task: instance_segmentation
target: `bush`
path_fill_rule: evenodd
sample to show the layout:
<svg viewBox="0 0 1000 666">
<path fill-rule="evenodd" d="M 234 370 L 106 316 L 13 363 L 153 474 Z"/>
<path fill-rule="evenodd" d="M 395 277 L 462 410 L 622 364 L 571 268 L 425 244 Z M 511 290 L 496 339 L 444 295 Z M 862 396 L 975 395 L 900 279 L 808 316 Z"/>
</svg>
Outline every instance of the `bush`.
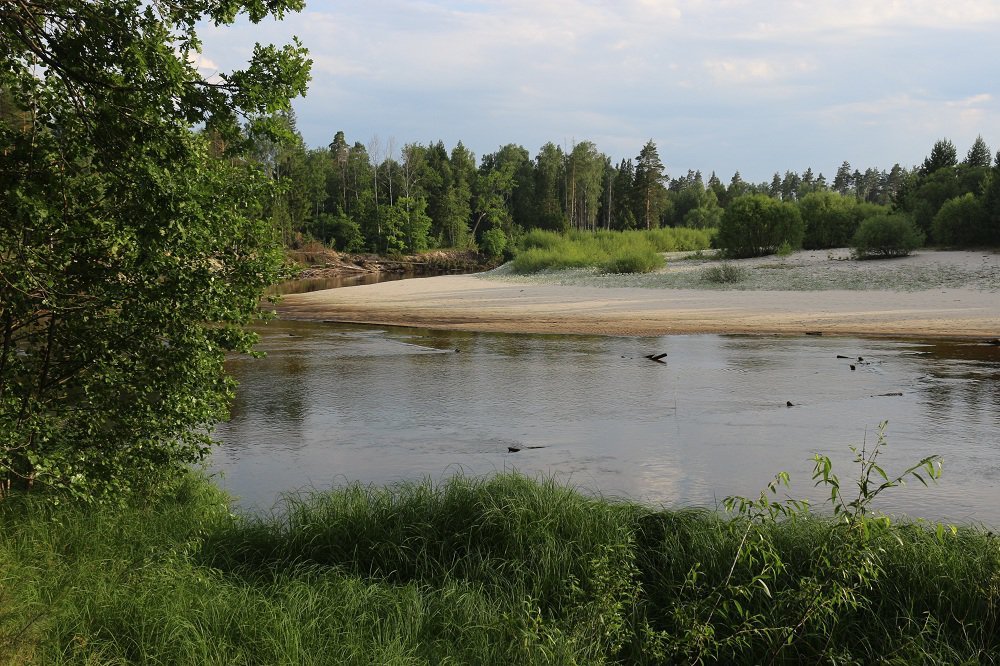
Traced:
<svg viewBox="0 0 1000 666">
<path fill-rule="evenodd" d="M 905 256 L 923 244 L 925 237 L 908 216 L 898 214 L 874 216 L 863 221 L 852 239 L 851 246 L 856 257 L 860 259 L 871 258 L 898 257 Z"/>
<path fill-rule="evenodd" d="M 521 240 L 520 245 L 523 250 L 527 250 L 532 248 L 549 249 L 556 248 L 566 242 L 566 236 L 556 232 L 539 229 L 533 229 L 524 235 Z"/>
<path fill-rule="evenodd" d="M 939 244 L 949 246 L 978 246 L 987 245 L 990 241 L 985 210 L 980 200 L 971 193 L 947 200 L 932 220 L 932 233 L 934 241 Z"/>
<path fill-rule="evenodd" d="M 652 247 L 627 248 L 620 250 L 600 265 L 601 272 L 615 274 L 638 273 L 648 273 L 663 267 L 666 263 L 663 257 L 652 248 Z"/>
<path fill-rule="evenodd" d="M 767 255 L 774 253 L 785 241 L 793 248 L 801 247 L 804 233 L 804 226 L 798 209 L 792 204 L 779 201 L 763 195 L 750 195 L 736 198 L 725 212 L 714 244 L 728 256 L 736 258 Z"/>
<path fill-rule="evenodd" d="M 743 282 L 749 277 L 749 271 L 745 267 L 725 262 L 707 267 L 703 272 L 703 278 L 708 282 L 715 284 L 733 284 Z"/>
<path fill-rule="evenodd" d="M 549 269 L 557 270 L 567 268 L 594 267 L 605 273 L 623 273 L 650 272 L 664 266 L 665 261 L 658 253 L 667 251 L 707 249 L 712 236 L 712 231 L 677 228 L 621 232 L 602 230 L 594 232 L 574 230 L 563 235 L 548 231 L 534 230 L 524 235 L 520 242 L 520 250 L 512 263 L 513 272 L 524 274 Z"/>
<path fill-rule="evenodd" d="M 803 248 L 811 249 L 843 247 L 848 245 L 859 224 L 859 219 L 853 214 L 856 204 L 856 200 L 831 191 L 821 191 L 808 193 L 797 203 L 804 225 Z"/>
<path fill-rule="evenodd" d="M 331 243 L 332 247 L 339 250 L 349 252 L 358 252 L 364 250 L 364 237 L 359 224 L 352 218 L 341 213 L 337 215 L 321 214 L 320 218 L 320 235 L 325 242 Z"/>
<path fill-rule="evenodd" d="M 503 254 L 507 247 L 507 237 L 503 230 L 498 228 L 491 228 L 484 233 L 480 242 L 480 249 L 486 256 L 492 259 L 499 259 Z"/>
<path fill-rule="evenodd" d="M 675 227 L 671 228 L 661 228 L 632 232 L 626 232 L 626 235 L 632 233 L 640 235 L 652 243 L 657 252 L 691 251 L 705 249 L 711 246 L 712 239 L 716 233 L 716 229 L 695 229 L 683 227 Z"/>
</svg>

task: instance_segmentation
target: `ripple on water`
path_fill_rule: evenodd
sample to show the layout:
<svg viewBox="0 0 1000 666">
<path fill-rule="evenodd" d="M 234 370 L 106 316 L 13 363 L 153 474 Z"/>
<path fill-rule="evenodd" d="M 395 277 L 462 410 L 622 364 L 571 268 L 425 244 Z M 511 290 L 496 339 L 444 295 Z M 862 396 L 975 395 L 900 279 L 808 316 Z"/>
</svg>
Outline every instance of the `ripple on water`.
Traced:
<svg viewBox="0 0 1000 666">
<path fill-rule="evenodd" d="M 213 463 L 227 474 L 224 483 L 249 505 L 270 506 L 279 493 L 310 483 L 318 488 L 346 480 L 378 483 L 407 478 L 442 478 L 457 469 L 478 475 L 513 469 L 532 474 L 552 475 L 593 491 L 671 505 L 692 504 L 712 506 L 728 494 L 756 495 L 777 471 L 791 472 L 795 495 L 822 500 L 810 481 L 814 453 L 831 454 L 844 480 L 852 473 L 850 445 L 873 445 L 878 424 L 888 419 L 885 465 L 891 472 L 932 453 L 945 456 L 944 479 L 929 491 L 917 485 L 893 491 L 884 509 L 936 518 L 964 518 L 1000 526 L 1000 450 L 1000 348 L 950 343 L 808 337 L 690 336 L 631 338 L 481 334 L 278 321 L 261 328 L 264 359 L 233 358 L 228 366 L 241 382 L 230 421 L 217 429 L 222 444 Z M 668 353 L 661 365 L 643 357 L 652 353 Z"/>
</svg>

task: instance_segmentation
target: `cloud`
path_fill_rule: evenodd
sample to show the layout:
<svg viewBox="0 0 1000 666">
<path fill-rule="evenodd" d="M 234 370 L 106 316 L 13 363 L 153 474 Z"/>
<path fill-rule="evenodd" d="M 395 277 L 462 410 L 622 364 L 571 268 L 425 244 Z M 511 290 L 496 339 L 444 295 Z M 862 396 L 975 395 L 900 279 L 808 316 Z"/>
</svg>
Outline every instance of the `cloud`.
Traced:
<svg viewBox="0 0 1000 666">
<path fill-rule="evenodd" d="M 691 167 L 761 179 L 774 171 L 811 163 L 817 171 L 859 155 L 876 164 L 907 160 L 909 152 L 925 151 L 925 137 L 952 136 L 956 144 L 999 125 L 994 67 L 1000 53 L 993 37 L 1000 25 L 1000 3 L 990 0 L 956 0 L 949 3 L 909 0 L 818 2 L 731 0 L 310 0 L 306 11 L 278 23 L 203 29 L 206 65 L 224 72 L 243 65 L 256 42 L 287 43 L 293 34 L 303 39 L 315 64 L 309 96 L 296 104 L 300 127 L 309 145 L 325 145 L 336 130 L 343 129 L 351 141 L 395 134 L 402 142 L 443 139 L 452 146 L 459 139 L 480 156 L 510 141 L 535 149 L 546 141 L 593 140 L 615 160 L 634 156 L 651 136 L 679 172 Z"/>
<path fill-rule="evenodd" d="M 816 69 L 815 65 L 804 59 L 796 61 L 788 62 L 783 59 L 769 59 L 726 58 L 728 59 L 709 60 L 704 63 L 705 69 L 714 80 L 721 83 L 734 84 L 773 82 L 810 72 Z"/>
<path fill-rule="evenodd" d="M 783 40 L 799 42 L 821 39 L 840 42 L 891 34 L 905 33 L 914 29 L 952 30 L 959 29 L 984 31 L 1000 22 L 1000 3 L 990 0 L 951 0 L 944 2 L 933 0 L 892 0 L 877 2 L 866 0 L 850 0 L 833 3 L 790 1 L 771 3 L 772 11 L 769 16 L 760 17 L 759 8 L 746 5 L 737 14 L 747 18 L 761 17 L 744 22 L 748 29 L 736 33 L 742 37 L 760 40 Z"/>
</svg>

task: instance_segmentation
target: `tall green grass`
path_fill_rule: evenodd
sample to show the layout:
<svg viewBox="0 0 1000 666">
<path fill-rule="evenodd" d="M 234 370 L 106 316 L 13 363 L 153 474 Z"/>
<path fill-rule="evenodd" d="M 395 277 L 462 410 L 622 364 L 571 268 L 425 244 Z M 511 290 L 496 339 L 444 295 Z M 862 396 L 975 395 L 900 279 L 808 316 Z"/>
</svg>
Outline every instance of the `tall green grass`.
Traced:
<svg viewBox="0 0 1000 666">
<path fill-rule="evenodd" d="M 783 519 L 750 511 L 730 518 L 708 510 L 669 511 L 591 497 L 555 483 L 506 474 L 483 479 L 457 477 L 444 484 L 402 483 L 386 487 L 350 486 L 326 493 L 292 497 L 279 515 L 234 516 L 212 484 L 193 475 L 162 496 L 135 501 L 123 508 L 57 507 L 38 497 L 15 497 L 0 506 L 0 664 L 163 663 L 234 664 L 311 664 L 806 663 L 981 663 L 1000 655 L 1000 541 L 975 528 L 941 532 L 918 524 L 894 525 L 863 535 L 841 523 L 799 512 Z"/>
<path fill-rule="evenodd" d="M 665 228 L 653 230 L 620 232 L 605 231 L 589 232 L 573 231 L 563 234 L 541 230 L 533 230 L 524 236 L 512 265 L 515 272 L 525 274 L 548 270 L 571 268 L 594 267 L 604 273 L 635 273 L 650 272 L 663 267 L 666 262 L 659 253 L 677 251 L 708 249 L 711 241 L 711 231 L 682 228 Z"/>
</svg>

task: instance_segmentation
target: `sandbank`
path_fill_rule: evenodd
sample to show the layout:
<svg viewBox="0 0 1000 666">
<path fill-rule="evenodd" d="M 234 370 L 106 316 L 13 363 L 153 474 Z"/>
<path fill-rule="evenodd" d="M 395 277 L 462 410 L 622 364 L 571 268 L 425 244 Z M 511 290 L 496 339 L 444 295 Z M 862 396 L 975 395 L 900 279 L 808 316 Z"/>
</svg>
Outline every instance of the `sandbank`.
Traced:
<svg viewBox="0 0 1000 666">
<path fill-rule="evenodd" d="M 632 336 L 705 333 L 859 335 L 996 339 L 1000 334 L 1000 293 L 995 288 L 909 285 L 906 290 L 876 289 L 765 290 L 617 287 L 613 276 L 598 286 L 506 276 L 500 279 L 469 275 L 451 275 L 404 280 L 285 296 L 276 307 L 280 318 L 491 332 L 627 335 Z M 910 265 L 919 268 L 931 262 L 944 262 L 949 269 L 982 265 L 985 259 L 1000 266 L 1000 256 L 971 252 L 947 252 L 883 262 L 886 270 L 897 271 Z M 791 259 L 793 266 L 812 271 L 840 270 L 850 272 L 855 268 L 806 253 L 799 253 Z M 698 269 L 693 263 L 676 261 L 669 270 L 688 271 Z M 877 263 L 851 262 L 860 270 L 881 270 Z"/>
</svg>

